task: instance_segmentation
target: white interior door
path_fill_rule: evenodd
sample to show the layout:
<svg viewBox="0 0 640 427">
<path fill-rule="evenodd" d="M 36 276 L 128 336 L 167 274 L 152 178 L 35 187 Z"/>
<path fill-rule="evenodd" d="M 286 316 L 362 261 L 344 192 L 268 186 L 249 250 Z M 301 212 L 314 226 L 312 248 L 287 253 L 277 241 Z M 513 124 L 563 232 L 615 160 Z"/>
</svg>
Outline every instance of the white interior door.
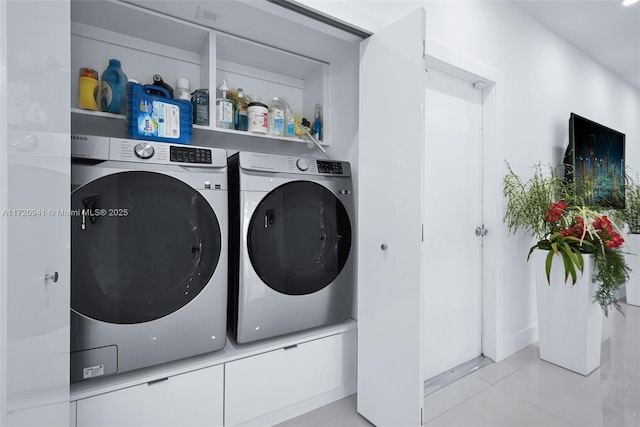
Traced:
<svg viewBox="0 0 640 427">
<path fill-rule="evenodd" d="M 482 225 L 482 111 L 483 93 L 470 82 L 430 69 L 428 73 L 426 89 L 425 188 L 425 202 L 424 219 L 425 229 L 424 268 L 424 309 L 423 372 L 425 380 L 481 355 L 482 289 L 482 238 L 476 235 L 475 228 Z"/>
<path fill-rule="evenodd" d="M 423 378 L 421 370 L 422 306 L 421 271 L 422 178 L 424 135 L 424 94 L 425 74 L 423 44 L 425 37 L 425 11 L 420 9 L 361 42 L 360 54 L 359 168 L 358 261 L 358 412 L 376 425 L 417 426 L 421 424 Z"/>
</svg>

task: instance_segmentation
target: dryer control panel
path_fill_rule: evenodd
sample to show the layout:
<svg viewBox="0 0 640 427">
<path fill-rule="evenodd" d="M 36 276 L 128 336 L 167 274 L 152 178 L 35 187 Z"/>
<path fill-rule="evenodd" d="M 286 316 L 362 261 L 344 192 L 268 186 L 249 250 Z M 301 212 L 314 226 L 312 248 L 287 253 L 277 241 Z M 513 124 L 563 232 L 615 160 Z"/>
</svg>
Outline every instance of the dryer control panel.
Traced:
<svg viewBox="0 0 640 427">
<path fill-rule="evenodd" d="M 332 160 L 322 160 L 311 158 L 287 156 L 261 153 L 239 152 L 239 164 L 242 169 L 248 170 L 263 171 L 275 173 L 296 173 L 306 175 L 329 175 L 339 177 L 351 177 L 351 171 L 349 162 Z"/>
</svg>

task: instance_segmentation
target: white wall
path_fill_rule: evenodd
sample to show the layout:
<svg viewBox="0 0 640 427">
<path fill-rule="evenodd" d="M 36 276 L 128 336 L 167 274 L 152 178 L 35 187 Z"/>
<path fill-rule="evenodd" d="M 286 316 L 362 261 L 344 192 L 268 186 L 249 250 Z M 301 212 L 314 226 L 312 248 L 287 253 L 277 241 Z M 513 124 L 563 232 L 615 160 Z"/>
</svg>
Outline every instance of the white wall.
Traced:
<svg viewBox="0 0 640 427">
<path fill-rule="evenodd" d="M 299 1 L 373 33 L 389 23 L 421 6 L 427 11 L 427 37 L 463 55 L 497 70 L 502 75 L 499 112 L 503 144 L 497 147 L 485 164 L 504 168 L 504 160 L 508 161 L 516 172 L 527 178 L 536 162 L 557 163 L 561 161 L 568 139 L 568 120 L 571 111 L 627 134 L 627 164 L 635 170 L 640 170 L 640 92 L 553 33 L 509 2 L 501 1 L 360 1 Z M 509 236 L 502 220 L 504 201 L 500 191 L 504 172 L 487 174 L 491 200 L 485 200 L 486 204 L 497 205 L 499 209 L 488 209 L 498 214 L 485 219 L 485 225 L 491 232 L 488 238 L 500 243 L 492 246 L 497 250 L 485 254 L 489 259 L 484 268 L 494 269 L 491 276 L 497 278 L 495 289 L 497 342 L 496 359 L 501 360 L 537 339 L 533 269 L 524 261 L 532 239 L 523 235 Z"/>
<path fill-rule="evenodd" d="M 517 172 L 526 176 L 531 173 L 531 167 L 535 162 L 552 163 L 560 162 L 568 142 L 568 118 L 572 111 L 627 134 L 627 148 L 628 164 L 637 170 L 640 162 L 638 147 L 640 140 L 640 93 L 511 4 L 503 2 L 427 2 L 427 36 L 499 70 L 503 78 L 502 98 L 503 148 L 494 154 L 498 158 L 507 160 Z M 509 355 L 537 339 L 535 305 L 531 265 L 526 265 L 525 258 L 531 242 L 527 236 L 507 237 L 506 229 L 500 218 L 489 218 L 484 221 L 494 232 L 492 238 L 505 239 L 500 256 L 495 256 L 495 268 L 500 270 L 501 283 L 496 283 L 496 301 L 502 301 L 497 310 L 498 339 L 496 356 L 500 359 Z M 489 186 L 501 186 L 501 181 L 497 180 Z"/>
</svg>

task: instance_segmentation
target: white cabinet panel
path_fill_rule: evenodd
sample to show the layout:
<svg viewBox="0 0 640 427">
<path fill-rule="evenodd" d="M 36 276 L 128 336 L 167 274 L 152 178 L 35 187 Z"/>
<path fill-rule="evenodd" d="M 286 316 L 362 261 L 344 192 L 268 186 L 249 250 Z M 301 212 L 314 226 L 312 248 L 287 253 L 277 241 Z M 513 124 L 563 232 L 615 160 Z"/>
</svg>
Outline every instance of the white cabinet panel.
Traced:
<svg viewBox="0 0 640 427">
<path fill-rule="evenodd" d="M 67 426 L 69 421 L 69 254 L 69 218 L 62 213 L 69 208 L 70 173 L 68 148 L 70 123 L 69 111 L 69 2 L 65 0 L 42 2 L 26 1 L 1 1 L 0 11 L 0 311 L 0 425 Z"/>
<path fill-rule="evenodd" d="M 77 423 L 76 415 L 77 407 L 77 403 L 75 402 L 70 402 L 69 407 L 69 413 L 70 411 L 69 418 L 69 427 L 76 427 Z"/>
<path fill-rule="evenodd" d="M 422 391 L 422 293 L 421 232 L 423 204 L 423 158 L 425 126 L 424 110 L 426 77 L 424 64 L 425 10 L 420 9 L 370 37 L 361 44 L 360 57 L 359 214 L 358 267 L 358 411 L 375 425 L 421 425 Z M 402 103 L 394 103 L 398 96 L 398 82 L 402 83 Z"/>
<path fill-rule="evenodd" d="M 145 426 L 221 426 L 223 422 L 223 403 L 224 371 L 223 364 L 208 368 L 170 377 L 165 380 L 156 381 L 77 401 L 77 426 L 122 426 L 126 425 Z"/>
<path fill-rule="evenodd" d="M 225 368 L 225 425 L 230 426 L 240 424 L 293 404 L 306 400 L 343 386 L 343 351 L 342 347 L 343 339 L 341 334 L 331 336 L 228 363 Z"/>
</svg>

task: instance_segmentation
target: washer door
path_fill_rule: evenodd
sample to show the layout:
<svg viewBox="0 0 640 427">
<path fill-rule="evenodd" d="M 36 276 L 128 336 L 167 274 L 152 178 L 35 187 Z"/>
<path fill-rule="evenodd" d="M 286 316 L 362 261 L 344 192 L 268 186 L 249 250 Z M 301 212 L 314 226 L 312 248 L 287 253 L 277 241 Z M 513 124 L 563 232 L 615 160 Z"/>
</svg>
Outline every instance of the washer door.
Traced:
<svg viewBox="0 0 640 427">
<path fill-rule="evenodd" d="M 248 231 L 248 252 L 253 268 L 264 283 L 278 292 L 289 295 L 305 295 L 319 291 L 334 281 L 342 270 L 348 258 L 351 246 L 351 225 L 344 205 L 334 194 L 321 185 L 306 181 L 294 181 L 278 187 L 269 193 L 258 205 L 251 219 Z"/>
<path fill-rule="evenodd" d="M 100 321 L 122 324 L 140 323 L 157 319 L 170 314 L 184 306 L 197 296 L 211 279 L 220 258 L 221 238 L 219 222 L 211 207 L 201 194 L 178 179 L 154 172 L 130 171 L 104 176 L 76 189 L 71 196 L 71 211 L 79 215 L 71 217 L 72 262 L 71 285 L 71 308 L 81 314 Z"/>
</svg>

